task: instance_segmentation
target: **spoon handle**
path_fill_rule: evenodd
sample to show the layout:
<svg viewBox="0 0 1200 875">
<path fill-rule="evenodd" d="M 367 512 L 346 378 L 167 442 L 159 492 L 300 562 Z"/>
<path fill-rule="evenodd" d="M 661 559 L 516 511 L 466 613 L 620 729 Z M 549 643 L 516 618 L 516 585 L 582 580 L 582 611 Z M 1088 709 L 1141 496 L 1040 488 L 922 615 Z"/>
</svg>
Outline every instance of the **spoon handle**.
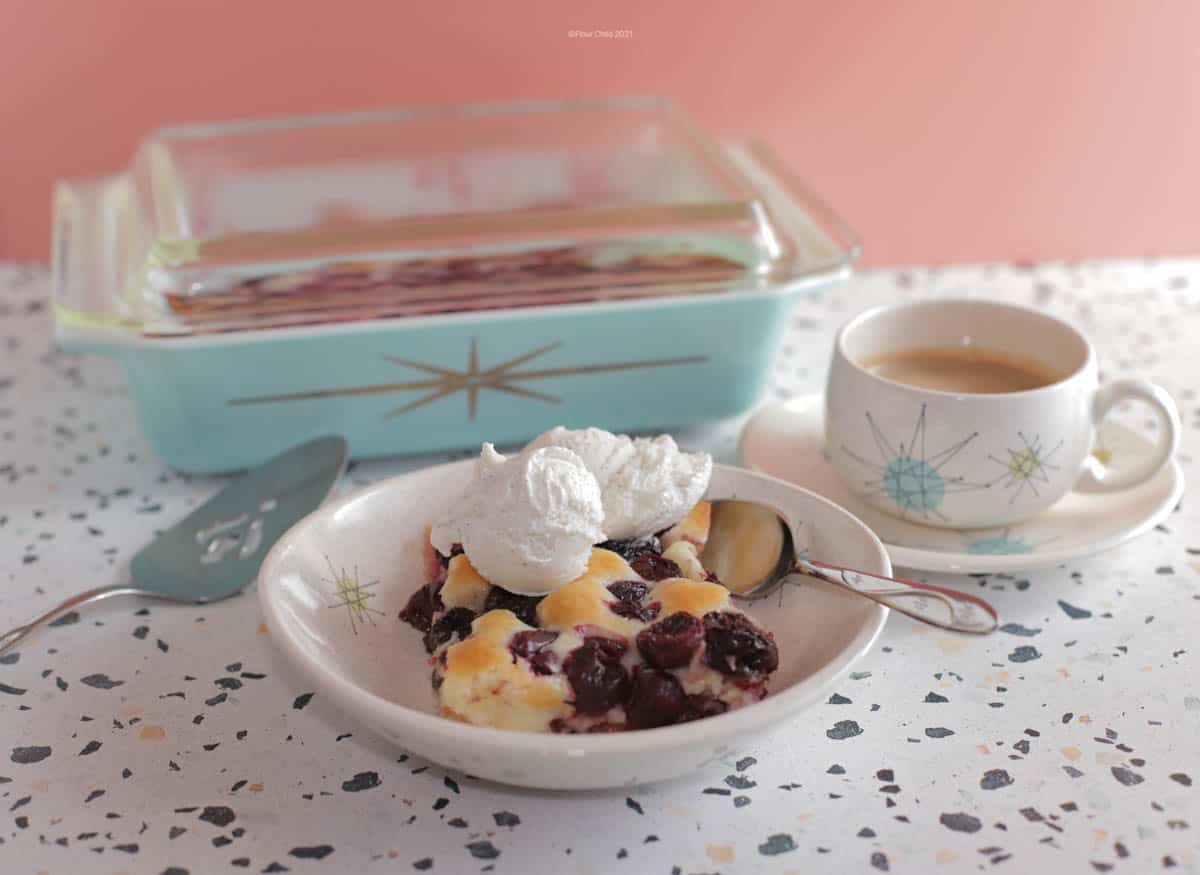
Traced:
<svg viewBox="0 0 1200 875">
<path fill-rule="evenodd" d="M 888 578 L 811 560 L 797 559 L 797 571 L 836 585 L 842 586 L 908 616 L 941 628 L 973 634 L 988 634 L 998 627 L 998 614 L 988 603 L 975 596 L 928 584 L 896 578 Z"/>
<path fill-rule="evenodd" d="M 111 585 L 82 592 L 66 600 L 45 613 L 23 625 L 18 626 L 0 635 L 0 654 L 5 653 L 38 628 L 51 622 L 62 615 L 77 607 L 90 602 L 102 600 L 113 596 L 129 594 L 143 594 L 141 590 L 124 585 Z"/>
</svg>

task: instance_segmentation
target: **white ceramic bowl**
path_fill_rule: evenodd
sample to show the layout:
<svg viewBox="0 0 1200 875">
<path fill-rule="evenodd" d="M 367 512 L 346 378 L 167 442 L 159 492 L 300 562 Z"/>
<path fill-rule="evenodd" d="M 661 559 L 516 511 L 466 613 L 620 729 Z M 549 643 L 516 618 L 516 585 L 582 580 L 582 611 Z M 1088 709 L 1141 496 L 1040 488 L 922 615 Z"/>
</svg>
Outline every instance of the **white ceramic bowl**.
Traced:
<svg viewBox="0 0 1200 875">
<path fill-rule="evenodd" d="M 751 605 L 748 612 L 772 631 L 779 646 L 780 664 L 767 699 L 746 708 L 678 726 L 603 735 L 549 735 L 483 728 L 442 718 L 435 711 L 428 661 L 419 634 L 396 617 L 411 594 L 423 583 L 422 530 L 469 481 L 471 460 L 401 475 L 329 504 L 302 520 L 275 545 L 260 570 L 258 592 L 270 636 L 285 657 L 310 679 L 318 693 L 404 749 L 449 768 L 508 784 L 547 789 L 589 789 L 643 784 L 682 775 L 749 746 L 817 701 L 874 643 L 888 611 L 874 602 L 814 581 L 782 588 L 781 594 Z M 718 464 L 714 470 L 708 497 L 761 501 L 778 509 L 792 527 L 796 546 L 825 561 L 883 575 L 892 573 L 884 546 L 868 528 L 848 512 L 810 492 L 764 475 Z"/>
</svg>

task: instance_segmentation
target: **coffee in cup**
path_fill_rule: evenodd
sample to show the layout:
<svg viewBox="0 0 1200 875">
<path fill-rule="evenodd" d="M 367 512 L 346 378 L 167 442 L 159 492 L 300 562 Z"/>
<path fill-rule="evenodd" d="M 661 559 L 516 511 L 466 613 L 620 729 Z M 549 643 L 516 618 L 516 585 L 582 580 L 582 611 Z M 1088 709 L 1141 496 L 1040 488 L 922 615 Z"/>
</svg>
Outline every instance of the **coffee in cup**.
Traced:
<svg viewBox="0 0 1200 875">
<path fill-rule="evenodd" d="M 971 345 L 962 345 L 951 347 L 924 347 L 900 350 L 867 358 L 859 364 L 869 372 L 886 380 L 910 386 L 948 392 L 979 394 L 997 394 L 1035 389 L 1059 381 L 1063 375 L 1033 359 L 1024 359 L 999 351 Z"/>
</svg>

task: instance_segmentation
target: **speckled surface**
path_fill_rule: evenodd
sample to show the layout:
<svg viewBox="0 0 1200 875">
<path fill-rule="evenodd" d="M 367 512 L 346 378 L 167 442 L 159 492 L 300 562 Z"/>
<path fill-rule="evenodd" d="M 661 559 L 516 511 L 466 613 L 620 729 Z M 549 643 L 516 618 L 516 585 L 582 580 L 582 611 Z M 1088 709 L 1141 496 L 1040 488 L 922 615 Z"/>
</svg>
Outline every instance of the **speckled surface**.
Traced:
<svg viewBox="0 0 1200 875">
<path fill-rule="evenodd" d="M 1017 576 L 928 577 L 988 594 L 1009 625 L 987 640 L 953 637 L 892 616 L 879 645 L 824 703 L 748 755 L 671 784 L 610 793 L 560 794 L 515 791 L 440 770 L 372 736 L 302 686 L 271 650 L 251 594 L 198 610 L 121 602 L 84 608 L 0 661 L 0 871 L 97 873 L 386 871 L 572 873 L 1063 871 L 1196 871 L 1200 864 L 1196 799 L 1200 791 L 1200 644 L 1200 513 L 1187 499 L 1162 527 L 1111 553 Z M 0 265 L 0 623 L 11 626 L 78 590 L 120 580 L 124 563 L 141 545 L 219 487 L 219 479 L 180 477 L 157 460 L 143 441 L 115 363 L 54 352 L 42 269 Z M 1200 329 L 1200 261 L 873 271 L 833 294 L 798 305 L 771 392 L 784 397 L 820 389 L 833 328 L 862 308 L 906 296 L 978 294 L 1031 303 L 1077 319 L 1098 343 L 1103 374 L 1149 375 L 1174 393 L 1184 415 L 1183 468 L 1195 483 L 1200 375 L 1194 363 Z M 731 462 L 739 422 L 679 435 L 682 443 Z M 442 459 L 426 458 L 356 465 L 343 489 Z"/>
</svg>

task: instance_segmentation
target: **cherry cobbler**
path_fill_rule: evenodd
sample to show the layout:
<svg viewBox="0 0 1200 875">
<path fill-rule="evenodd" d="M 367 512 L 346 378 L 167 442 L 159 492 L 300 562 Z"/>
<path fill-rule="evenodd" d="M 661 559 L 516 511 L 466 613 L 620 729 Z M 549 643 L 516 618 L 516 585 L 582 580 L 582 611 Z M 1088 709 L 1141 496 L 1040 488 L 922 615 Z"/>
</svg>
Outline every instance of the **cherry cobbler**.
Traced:
<svg viewBox="0 0 1200 875">
<path fill-rule="evenodd" d="M 241 278 L 225 288 L 164 292 L 163 300 L 171 315 L 197 333 L 437 314 L 585 302 L 646 295 L 646 285 L 687 284 L 695 288 L 721 290 L 745 271 L 740 263 L 720 255 L 697 252 L 620 252 L 620 248 L 595 245 L 390 261 L 356 260 L 288 272 Z"/>
<path fill-rule="evenodd" d="M 773 636 L 731 603 L 729 591 L 701 565 L 700 556 L 708 536 L 710 505 L 702 500 L 679 522 L 663 531 L 592 546 L 584 572 L 547 595 L 521 595 L 491 584 L 476 569 L 457 543 L 445 555 L 434 548 L 426 531 L 426 583 L 412 597 L 400 617 L 423 634 L 433 671 L 432 683 L 442 715 L 473 724 L 515 730 L 564 733 L 603 732 L 660 727 L 720 714 L 755 702 L 766 696 L 768 679 L 779 663 Z"/>
</svg>

